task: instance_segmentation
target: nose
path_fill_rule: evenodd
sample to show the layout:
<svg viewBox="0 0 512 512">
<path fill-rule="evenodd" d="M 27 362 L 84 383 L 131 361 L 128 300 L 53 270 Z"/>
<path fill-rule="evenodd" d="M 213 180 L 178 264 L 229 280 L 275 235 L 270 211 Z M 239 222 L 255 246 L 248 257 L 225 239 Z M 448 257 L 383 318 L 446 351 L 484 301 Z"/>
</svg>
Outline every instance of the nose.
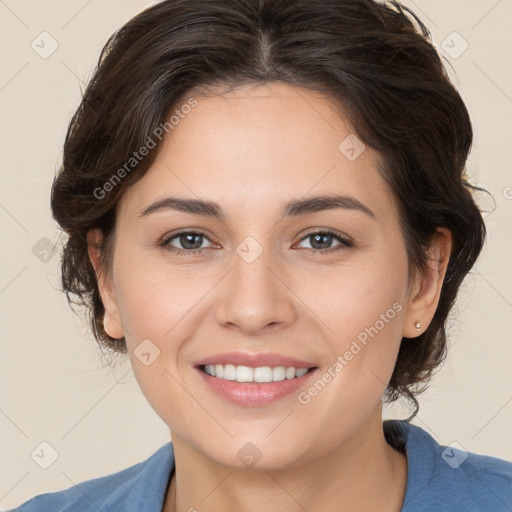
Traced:
<svg viewBox="0 0 512 512">
<path fill-rule="evenodd" d="M 279 329 L 292 324 L 296 317 L 296 311 L 293 300 L 294 294 L 287 284 L 282 267 L 272 262 L 269 252 L 264 250 L 254 261 L 249 262 L 236 253 L 234 257 L 233 269 L 224 279 L 221 298 L 216 309 L 216 320 L 222 326 L 239 331 L 248 336 Z"/>
</svg>

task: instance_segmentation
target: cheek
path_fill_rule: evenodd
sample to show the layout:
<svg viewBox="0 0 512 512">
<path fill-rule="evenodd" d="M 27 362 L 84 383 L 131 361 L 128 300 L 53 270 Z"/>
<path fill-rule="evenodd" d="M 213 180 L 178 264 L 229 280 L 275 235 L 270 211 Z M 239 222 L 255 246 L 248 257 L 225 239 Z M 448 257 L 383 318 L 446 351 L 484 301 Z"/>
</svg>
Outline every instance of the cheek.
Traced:
<svg viewBox="0 0 512 512">
<path fill-rule="evenodd" d="M 327 386 L 329 390 L 322 399 L 335 402 L 341 407 L 362 408 L 365 404 L 374 404 L 380 399 L 392 374 L 401 340 L 403 320 L 406 307 L 407 269 L 406 255 L 405 251 L 381 251 L 378 257 L 367 260 L 365 265 L 331 271 L 328 279 L 322 280 L 325 284 L 321 289 L 315 288 L 310 281 L 304 285 L 304 291 L 308 290 L 310 304 L 314 304 L 315 313 L 321 318 L 323 324 L 329 328 L 324 329 L 332 359 L 332 364 L 341 363 L 330 371 L 336 377 L 325 376 L 333 383 Z"/>
<path fill-rule="evenodd" d="M 327 268 L 320 273 L 304 273 L 301 277 L 301 281 L 297 281 L 294 288 L 303 301 L 324 325 L 326 335 L 331 341 L 339 353 L 346 348 L 346 343 L 358 337 L 364 341 L 365 335 L 369 337 L 368 328 L 376 336 L 375 329 L 386 338 L 396 338 L 401 331 L 401 311 L 405 309 L 407 278 L 407 267 L 402 255 L 397 253 L 387 255 L 382 252 L 378 256 L 366 258 L 364 262 L 358 261 L 351 265 Z"/>
<path fill-rule="evenodd" d="M 154 340 L 157 344 L 169 346 L 167 342 L 172 339 L 174 334 L 186 327 L 189 321 L 187 317 L 199 302 L 209 286 L 203 279 L 199 280 L 188 269 L 170 269 L 168 265 L 155 264 L 150 261 L 133 261 L 125 263 L 124 268 L 120 269 L 117 290 L 118 302 L 122 323 L 127 331 L 127 343 L 133 347 L 143 339 L 148 338 Z"/>
<path fill-rule="evenodd" d="M 197 304 L 204 294 L 205 285 L 188 278 L 186 272 L 169 271 L 168 267 L 132 258 L 130 261 L 126 260 L 118 267 L 116 288 L 119 308 L 129 355 L 135 377 L 148 402 L 159 416 L 165 419 L 166 423 L 173 426 L 176 419 L 176 407 L 180 409 L 179 423 L 190 424 L 201 411 L 184 390 L 183 381 L 178 364 L 178 359 L 182 348 L 190 338 L 197 322 L 193 322 Z"/>
<path fill-rule="evenodd" d="M 117 268 L 116 290 L 119 309 L 130 359 L 136 379 L 149 402 L 159 414 L 164 414 L 170 403 L 177 403 L 191 399 L 187 395 L 183 395 L 181 368 L 179 362 L 188 341 L 193 338 L 200 322 L 199 318 L 205 314 L 204 307 L 207 293 L 212 287 L 215 281 L 213 273 L 200 273 L 184 266 L 171 268 L 168 264 L 151 262 L 148 258 L 138 258 L 134 257 L 120 262 Z"/>
</svg>

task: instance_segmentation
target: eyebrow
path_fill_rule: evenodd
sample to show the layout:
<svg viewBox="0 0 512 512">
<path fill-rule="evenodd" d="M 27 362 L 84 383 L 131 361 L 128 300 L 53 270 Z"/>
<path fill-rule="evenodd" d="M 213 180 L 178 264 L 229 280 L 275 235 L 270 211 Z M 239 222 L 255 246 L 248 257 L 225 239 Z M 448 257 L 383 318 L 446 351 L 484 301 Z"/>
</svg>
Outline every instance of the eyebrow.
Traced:
<svg viewBox="0 0 512 512">
<path fill-rule="evenodd" d="M 298 216 L 331 209 L 343 209 L 360 211 L 375 219 L 375 214 L 366 206 L 361 202 L 352 196 L 330 195 L 322 195 L 296 200 L 292 200 L 286 203 L 282 211 L 282 217 L 293 216 Z M 165 197 L 150 204 L 141 212 L 140 217 L 145 217 L 156 212 L 170 209 L 192 214 L 200 215 L 217 219 L 222 220 L 226 219 L 226 215 L 218 203 L 200 199 L 185 199 L 173 197 Z"/>
</svg>

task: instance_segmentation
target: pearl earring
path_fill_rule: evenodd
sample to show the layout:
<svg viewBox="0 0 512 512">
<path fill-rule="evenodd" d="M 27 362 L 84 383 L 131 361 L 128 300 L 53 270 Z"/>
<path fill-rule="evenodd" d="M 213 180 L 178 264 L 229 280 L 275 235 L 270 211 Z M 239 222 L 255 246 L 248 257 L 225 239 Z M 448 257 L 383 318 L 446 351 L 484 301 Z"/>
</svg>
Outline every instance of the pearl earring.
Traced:
<svg viewBox="0 0 512 512">
<path fill-rule="evenodd" d="M 415 324 L 416 329 L 419 331 L 421 330 L 421 322 L 419 321 L 418 320 Z"/>
</svg>

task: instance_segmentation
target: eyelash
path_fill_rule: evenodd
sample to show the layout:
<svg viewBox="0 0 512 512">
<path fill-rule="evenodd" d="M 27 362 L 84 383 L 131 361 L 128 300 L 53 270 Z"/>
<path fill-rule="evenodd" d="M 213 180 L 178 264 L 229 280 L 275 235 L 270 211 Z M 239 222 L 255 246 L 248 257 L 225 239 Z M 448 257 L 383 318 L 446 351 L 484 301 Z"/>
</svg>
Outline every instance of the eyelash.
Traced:
<svg viewBox="0 0 512 512">
<path fill-rule="evenodd" d="M 205 250 L 209 250 L 207 248 L 183 250 L 185 249 L 179 249 L 170 245 L 171 241 L 183 235 L 187 235 L 189 234 L 202 236 L 209 240 L 208 236 L 203 232 L 197 230 L 195 231 L 183 231 L 176 233 L 169 237 L 164 238 L 159 245 L 167 251 L 180 255 L 193 257 L 202 255 Z M 353 242 L 334 231 L 329 229 L 308 232 L 299 242 L 318 234 L 331 236 L 341 243 L 333 248 L 323 250 L 321 249 L 314 249 L 304 248 L 302 249 L 315 254 L 329 254 L 337 250 L 350 248 L 354 246 Z"/>
</svg>

